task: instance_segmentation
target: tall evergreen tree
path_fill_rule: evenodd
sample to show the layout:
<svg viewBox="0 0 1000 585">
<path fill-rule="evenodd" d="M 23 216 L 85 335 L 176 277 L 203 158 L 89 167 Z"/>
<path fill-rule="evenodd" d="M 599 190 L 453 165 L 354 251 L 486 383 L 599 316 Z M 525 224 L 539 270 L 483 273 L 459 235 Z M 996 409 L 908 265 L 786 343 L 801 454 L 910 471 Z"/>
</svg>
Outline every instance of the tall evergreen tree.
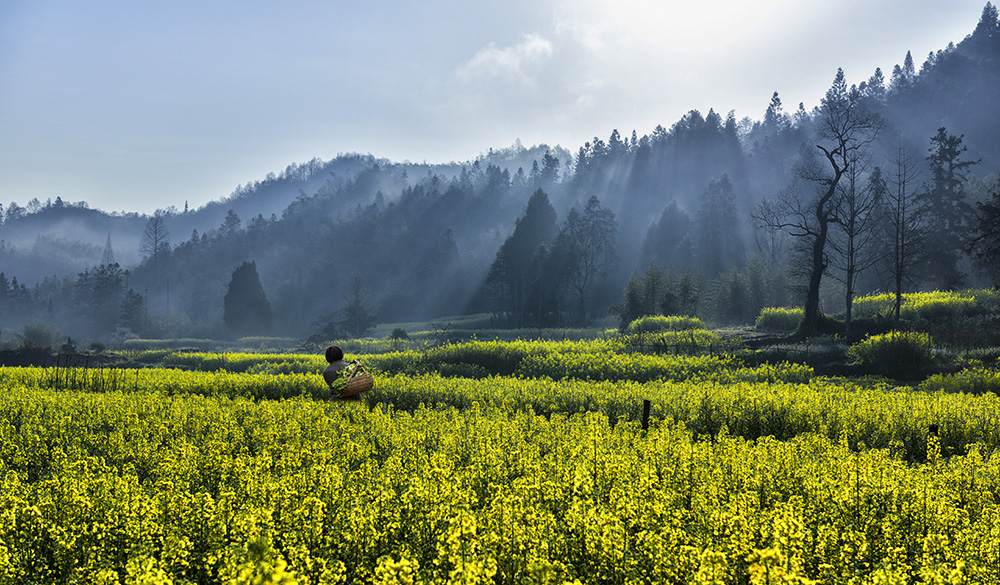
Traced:
<svg viewBox="0 0 1000 585">
<path fill-rule="evenodd" d="M 977 203 L 976 223 L 973 228 L 973 236 L 969 248 L 978 267 L 990 277 L 995 287 L 1000 287 L 1000 185 L 998 185 L 988 200 Z"/>
<path fill-rule="evenodd" d="M 269 330 L 272 318 L 272 308 L 260 280 L 255 261 L 244 262 L 233 271 L 224 299 L 224 321 L 227 327 L 235 333 L 244 336 L 248 335 L 265 333 Z"/>
<path fill-rule="evenodd" d="M 699 267 L 707 276 L 712 277 L 738 265 L 742 262 L 744 254 L 743 240 L 732 186 L 727 175 L 723 175 L 720 179 L 710 181 L 703 194 L 697 217 L 697 246 L 696 253 L 699 260 Z"/>
<path fill-rule="evenodd" d="M 928 188 L 921 196 L 921 203 L 927 208 L 927 231 L 933 251 L 925 264 L 925 276 L 939 288 L 952 289 L 962 286 L 965 276 L 960 266 L 960 261 L 969 237 L 975 213 L 965 197 L 966 169 L 981 162 L 977 160 L 964 160 L 962 156 L 966 149 L 962 144 L 963 136 L 949 135 L 942 126 L 931 140 L 930 153 L 927 157 L 931 178 Z"/>
<path fill-rule="evenodd" d="M 977 37 L 994 38 L 1000 35 L 1000 15 L 995 5 L 991 2 L 987 2 L 983 9 L 981 18 L 973 34 Z"/>
<path fill-rule="evenodd" d="M 540 248 L 555 235 L 557 228 L 555 211 L 550 202 L 546 193 L 541 189 L 537 189 L 530 198 L 523 214 L 516 222 L 512 233 L 505 241 L 498 251 L 485 284 L 490 296 L 494 314 L 504 321 L 503 325 L 516 328 L 523 326 L 526 309 L 526 298 L 530 284 L 532 269 Z"/>
<path fill-rule="evenodd" d="M 639 261 L 640 265 L 646 265 L 653 263 L 664 268 L 686 269 L 690 267 L 691 258 L 684 243 L 692 229 L 692 221 L 690 217 L 678 204 L 676 200 L 672 199 L 663 210 L 658 220 L 649 226 L 642 244 Z"/>
<path fill-rule="evenodd" d="M 108 265 L 115 264 L 113 248 L 112 249 L 111 235 L 109 231 L 104 250 L 102 254 L 101 264 Z"/>
<path fill-rule="evenodd" d="M 607 276 L 616 256 L 618 223 L 613 212 L 602 206 L 597 196 L 591 196 L 582 213 L 575 208 L 571 209 L 561 229 L 555 246 L 567 261 L 567 284 L 575 292 L 577 309 L 577 320 L 579 324 L 586 324 L 590 316 L 591 296 L 595 285 Z"/>
<path fill-rule="evenodd" d="M 769 105 L 765 112 L 762 124 L 767 135 L 774 135 L 785 129 L 789 123 L 788 116 L 784 113 L 781 100 L 776 90 L 773 94 Z"/>
</svg>

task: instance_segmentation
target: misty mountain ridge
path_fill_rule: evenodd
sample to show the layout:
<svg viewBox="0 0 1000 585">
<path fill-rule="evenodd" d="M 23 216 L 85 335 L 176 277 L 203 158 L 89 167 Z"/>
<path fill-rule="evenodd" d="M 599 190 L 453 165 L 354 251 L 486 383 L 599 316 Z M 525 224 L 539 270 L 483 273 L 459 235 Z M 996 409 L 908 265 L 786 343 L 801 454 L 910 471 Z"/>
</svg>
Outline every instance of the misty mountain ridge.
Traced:
<svg viewBox="0 0 1000 585">
<path fill-rule="evenodd" d="M 401 180 L 373 186 L 391 198 L 397 197 L 408 182 L 408 177 L 440 176 L 453 178 L 461 174 L 462 169 L 478 164 L 498 164 L 515 172 L 518 168 L 530 169 L 531 163 L 550 150 L 568 162 L 571 157 L 568 151 L 558 146 L 551 149 L 544 144 L 525 149 L 519 141 L 510 147 L 490 151 L 467 163 L 397 163 L 368 154 L 346 153 L 325 162 L 317 158 L 302 164 L 292 163 L 279 174 L 269 173 L 262 179 L 239 185 L 227 196 L 207 203 L 196 209 L 188 209 L 186 200 L 163 208 L 171 237 L 189 236 L 194 230 L 204 233 L 221 225 L 230 210 L 245 218 L 280 216 L 297 199 L 328 195 L 374 167 L 399 168 L 405 171 Z M 118 260 L 123 265 L 138 264 L 142 259 L 139 250 L 142 233 L 149 215 L 132 212 L 107 212 L 92 208 L 85 202 L 67 203 L 58 198 L 43 203 L 35 199 L 23 206 L 23 215 L 17 215 L 16 221 L 4 222 L 4 212 L 13 206 L 0 207 L 0 258 L 5 258 L 4 271 L 22 276 L 21 281 L 31 285 L 49 276 L 71 275 L 99 262 L 109 234 Z M 370 199 L 344 198 L 337 203 L 342 209 L 370 203 Z"/>
<path fill-rule="evenodd" d="M 712 201 L 730 199 L 739 221 L 733 253 L 753 248 L 748 216 L 756 203 L 785 187 L 802 152 L 809 149 L 818 112 L 786 111 L 776 91 L 760 121 L 692 110 L 668 129 L 658 125 L 650 134 L 622 136 L 616 129 L 607 139 L 594 138 L 572 153 L 560 147 L 520 145 L 494 150 L 465 163 L 432 164 L 388 161 L 369 154 L 342 154 L 327 162 L 316 159 L 237 187 L 229 196 L 193 210 L 171 206 L 161 213 L 169 237 L 169 269 L 152 269 L 149 254 L 139 253 L 150 216 L 131 213 L 108 213 L 60 201 L 7 206 L 0 229 L 0 271 L 30 286 L 77 275 L 100 262 L 110 233 L 115 261 L 131 270 L 131 285 L 146 291 L 150 313 L 189 323 L 217 319 L 229 275 L 240 262 L 254 259 L 265 289 L 286 332 L 300 332 L 323 313 L 336 312 L 326 299 L 344 294 L 347 276 L 363 275 L 370 302 L 383 320 L 428 317 L 485 307 L 480 286 L 533 192 L 543 189 L 561 222 L 573 208 L 582 210 L 592 196 L 614 214 L 620 230 L 619 261 L 606 295 L 612 303 L 628 275 L 653 261 L 690 269 L 682 256 L 700 242 L 656 240 L 649 230 L 662 226 L 694 226 Z M 857 87 L 887 123 L 881 135 L 894 138 L 880 157 L 895 147 L 898 136 L 923 157 L 938 127 L 962 136 L 970 158 L 981 159 L 973 174 L 983 176 L 1000 171 L 1000 119 L 991 106 L 1000 91 L 1000 23 L 987 17 L 989 4 L 979 25 L 964 41 L 931 54 L 918 71 L 910 55 L 888 75 L 878 71 Z M 726 259 L 712 269 L 715 273 L 737 266 L 742 260 Z M 36 288 L 36 298 L 57 293 Z"/>
</svg>

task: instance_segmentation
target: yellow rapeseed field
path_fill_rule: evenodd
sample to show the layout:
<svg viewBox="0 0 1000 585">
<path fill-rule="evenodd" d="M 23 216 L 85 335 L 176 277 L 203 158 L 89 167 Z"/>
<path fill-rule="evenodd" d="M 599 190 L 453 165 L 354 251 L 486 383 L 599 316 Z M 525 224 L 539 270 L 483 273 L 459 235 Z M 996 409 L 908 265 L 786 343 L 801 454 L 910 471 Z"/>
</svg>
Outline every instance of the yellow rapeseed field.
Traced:
<svg viewBox="0 0 1000 585">
<path fill-rule="evenodd" d="M 0 583 L 596 584 L 601 583 L 755 584 L 1000 583 L 1000 426 L 994 369 L 933 377 L 919 388 L 817 377 L 806 367 L 789 364 L 749 367 L 726 355 L 636 355 L 619 339 L 586 342 L 480 342 L 360 357 L 377 372 L 376 387 L 357 403 L 332 402 L 318 374 L 326 361 L 312 355 L 164 353 L 161 367 L 133 370 L 0 367 Z M 648 431 L 641 428 L 643 399 L 652 405 Z M 476 375 L 442 375 L 448 368 Z"/>
</svg>

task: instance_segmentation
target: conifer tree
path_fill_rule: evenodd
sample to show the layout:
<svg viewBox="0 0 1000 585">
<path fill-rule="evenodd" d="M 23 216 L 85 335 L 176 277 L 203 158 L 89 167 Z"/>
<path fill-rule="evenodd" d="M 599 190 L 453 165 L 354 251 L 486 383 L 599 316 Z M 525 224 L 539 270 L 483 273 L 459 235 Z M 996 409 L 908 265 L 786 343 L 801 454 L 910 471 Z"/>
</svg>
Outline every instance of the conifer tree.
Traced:
<svg viewBox="0 0 1000 585">
<path fill-rule="evenodd" d="M 227 327 L 237 334 L 246 335 L 264 333 L 269 330 L 272 318 L 272 308 L 260 280 L 254 261 L 243 263 L 233 271 L 224 300 L 224 321 Z"/>
<path fill-rule="evenodd" d="M 977 203 L 976 223 L 973 229 L 973 237 L 969 249 L 978 267 L 990 276 L 995 287 L 1000 287 L 1000 185 L 994 191 L 990 199 Z"/>
<path fill-rule="evenodd" d="M 962 144 L 963 136 L 949 135 L 943 126 L 931 140 L 930 153 L 927 157 L 931 178 L 928 188 L 919 198 L 927 210 L 927 231 L 933 250 L 925 265 L 926 274 L 939 288 L 954 289 L 962 284 L 965 276 L 959 265 L 961 256 L 968 240 L 974 217 L 974 209 L 965 199 L 966 169 L 981 162 L 977 160 L 964 160 L 962 156 L 966 149 Z"/>
</svg>

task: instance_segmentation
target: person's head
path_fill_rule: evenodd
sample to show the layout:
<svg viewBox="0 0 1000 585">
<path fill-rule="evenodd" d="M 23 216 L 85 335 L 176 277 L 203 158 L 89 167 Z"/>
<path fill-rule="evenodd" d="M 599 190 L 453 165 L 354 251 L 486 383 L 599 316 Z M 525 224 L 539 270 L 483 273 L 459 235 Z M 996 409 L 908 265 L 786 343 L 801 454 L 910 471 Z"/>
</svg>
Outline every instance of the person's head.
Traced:
<svg viewBox="0 0 1000 585">
<path fill-rule="evenodd" d="M 331 363 L 342 360 L 344 356 L 343 351 L 337 346 L 329 346 L 326 350 L 325 356 L 327 361 Z"/>
</svg>

